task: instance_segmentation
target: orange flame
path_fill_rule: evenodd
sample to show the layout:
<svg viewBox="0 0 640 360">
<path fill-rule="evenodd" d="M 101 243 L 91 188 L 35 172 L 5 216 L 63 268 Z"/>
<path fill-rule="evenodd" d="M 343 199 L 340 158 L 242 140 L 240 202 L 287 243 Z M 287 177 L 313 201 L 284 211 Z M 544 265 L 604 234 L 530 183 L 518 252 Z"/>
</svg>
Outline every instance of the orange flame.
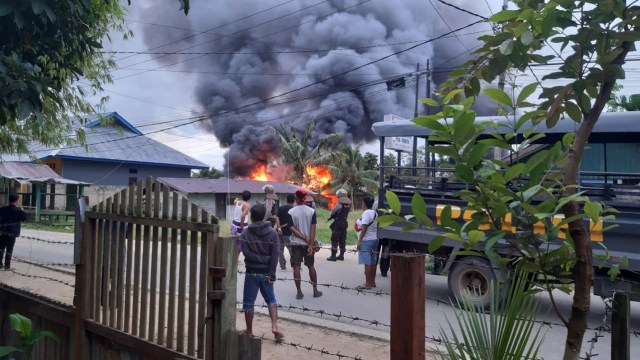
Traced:
<svg viewBox="0 0 640 360">
<path fill-rule="evenodd" d="M 267 171 L 266 165 L 262 164 L 261 164 L 254 170 L 248 178 L 252 180 L 265 181 L 270 181 L 271 179 L 270 175 Z"/>
<path fill-rule="evenodd" d="M 307 174 L 304 179 L 302 187 L 316 191 L 322 191 L 322 196 L 326 198 L 328 202 L 328 208 L 331 209 L 337 203 L 337 197 L 326 190 L 322 190 L 333 180 L 331 174 L 328 168 L 321 166 L 306 165 Z M 252 180 L 263 181 L 281 181 L 270 170 L 277 172 L 279 172 L 277 169 L 269 168 L 264 164 L 260 164 L 255 168 L 247 178 Z M 289 181 L 291 183 L 295 182 Z"/>
</svg>

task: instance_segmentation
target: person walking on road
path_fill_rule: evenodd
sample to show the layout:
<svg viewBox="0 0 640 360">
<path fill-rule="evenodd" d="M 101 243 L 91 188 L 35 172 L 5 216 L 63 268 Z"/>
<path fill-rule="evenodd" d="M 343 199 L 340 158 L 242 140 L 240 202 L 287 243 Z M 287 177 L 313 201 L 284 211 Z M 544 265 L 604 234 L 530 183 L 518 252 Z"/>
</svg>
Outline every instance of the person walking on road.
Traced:
<svg viewBox="0 0 640 360">
<path fill-rule="evenodd" d="M 27 220 L 26 214 L 18 205 L 19 196 L 15 194 L 11 194 L 9 197 L 9 205 L 0 208 L 0 269 L 3 265 L 2 260 L 4 256 L 4 269 L 8 270 L 10 267 L 12 254 L 16 239 L 21 234 L 21 223 Z"/>
<path fill-rule="evenodd" d="M 326 260 L 331 261 L 344 260 L 344 254 L 346 250 L 346 240 L 348 225 L 348 215 L 351 208 L 351 201 L 347 196 L 347 191 L 343 189 L 336 190 L 336 195 L 338 198 L 338 202 L 332 210 L 328 221 L 334 220 L 330 226 L 332 232 L 331 237 L 331 256 Z M 336 256 L 339 247 L 340 255 Z"/>
<path fill-rule="evenodd" d="M 362 215 L 356 222 L 356 228 L 359 227 L 357 249 L 359 251 L 358 258 L 359 264 L 364 265 L 365 283 L 358 288 L 362 289 L 370 289 L 376 287 L 375 281 L 376 263 L 377 258 L 376 249 L 378 244 L 377 231 L 377 212 L 373 210 L 374 198 L 370 196 L 366 196 L 363 200 L 365 209 Z"/>
<path fill-rule="evenodd" d="M 276 224 L 276 231 L 279 233 L 280 241 L 279 250 L 280 248 L 279 262 L 281 270 L 286 270 L 286 259 L 284 253 L 285 246 L 289 251 L 290 257 L 291 255 L 290 242 L 291 230 L 287 221 L 289 217 L 288 212 L 293 208 L 294 198 L 294 194 L 287 194 L 287 203 L 279 207 L 277 211 Z"/>
<path fill-rule="evenodd" d="M 317 273 L 314 264 L 314 244 L 316 232 L 316 211 L 309 206 L 305 205 L 305 198 L 307 198 L 307 194 L 305 190 L 300 189 L 295 192 L 295 196 L 296 205 L 288 212 L 289 216 L 288 223 L 292 233 L 290 240 L 291 267 L 293 267 L 294 279 L 297 290 L 296 299 L 301 300 L 304 296 L 301 290 L 301 265 L 303 260 L 309 271 L 309 275 L 313 288 L 313 297 L 321 297 L 323 293 L 317 290 Z"/>
<path fill-rule="evenodd" d="M 241 199 L 235 199 L 234 203 L 235 205 L 231 226 L 230 233 L 232 236 L 236 236 L 240 235 L 243 231 L 248 222 L 248 215 L 250 207 L 248 202 L 251 198 L 252 194 L 247 190 L 243 191 Z M 237 243 L 237 247 L 238 255 L 242 250 L 242 244 L 239 239 Z"/>
<path fill-rule="evenodd" d="M 266 209 L 265 204 L 254 204 L 250 210 L 251 223 L 239 237 L 243 244 L 242 249 L 246 270 L 243 294 L 243 309 L 245 317 L 247 335 L 253 335 L 252 327 L 255 309 L 254 304 L 259 290 L 267 305 L 273 333 L 277 341 L 281 341 L 284 337 L 277 327 L 277 303 L 274 290 L 275 274 L 279 256 L 279 240 L 276 232 L 269 221 L 264 220 Z"/>
<path fill-rule="evenodd" d="M 265 200 L 264 204 L 266 209 L 265 218 L 264 220 L 268 221 L 272 224 L 272 228 L 276 224 L 277 212 L 277 208 L 278 208 L 277 204 L 278 198 L 277 194 L 275 193 L 275 189 L 273 185 L 269 184 L 263 186 L 262 190 L 265 194 Z"/>
</svg>

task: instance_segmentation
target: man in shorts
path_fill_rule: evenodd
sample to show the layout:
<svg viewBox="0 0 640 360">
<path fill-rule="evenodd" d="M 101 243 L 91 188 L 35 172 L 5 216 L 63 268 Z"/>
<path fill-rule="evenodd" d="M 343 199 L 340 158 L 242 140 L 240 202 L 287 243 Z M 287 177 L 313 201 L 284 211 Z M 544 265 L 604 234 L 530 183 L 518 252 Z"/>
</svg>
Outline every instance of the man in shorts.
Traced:
<svg viewBox="0 0 640 360">
<path fill-rule="evenodd" d="M 277 303 L 274 290 L 275 274 L 279 256 L 279 241 L 277 233 L 272 227 L 270 222 L 264 220 L 266 209 L 265 204 L 254 204 L 250 210 L 251 224 L 240 234 L 240 239 L 243 243 L 242 250 L 246 268 L 243 295 L 243 310 L 245 314 L 246 330 L 246 335 L 253 335 L 252 326 L 254 315 L 254 304 L 259 290 L 268 306 L 273 333 L 277 341 L 281 341 L 284 337 L 277 327 Z"/>
<path fill-rule="evenodd" d="M 288 212 L 289 216 L 288 224 L 292 233 L 290 237 L 290 245 L 291 265 L 293 269 L 295 283 L 297 291 L 296 299 L 301 300 L 304 296 L 301 290 L 301 263 L 308 267 L 310 280 L 313 287 L 313 297 L 321 297 L 323 293 L 317 290 L 317 273 L 314 264 L 314 245 L 316 229 L 316 214 L 315 210 L 304 203 L 307 196 L 306 190 L 301 189 L 296 191 L 294 197 L 297 204 Z"/>
</svg>

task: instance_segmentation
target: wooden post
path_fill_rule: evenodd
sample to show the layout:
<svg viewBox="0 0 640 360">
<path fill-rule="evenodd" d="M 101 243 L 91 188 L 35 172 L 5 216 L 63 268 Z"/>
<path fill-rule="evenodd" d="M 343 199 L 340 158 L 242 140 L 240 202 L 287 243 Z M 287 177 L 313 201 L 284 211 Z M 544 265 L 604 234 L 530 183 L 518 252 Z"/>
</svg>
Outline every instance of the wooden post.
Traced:
<svg viewBox="0 0 640 360">
<path fill-rule="evenodd" d="M 615 293 L 613 302 L 612 323 L 611 346 L 611 360 L 630 360 L 630 335 L 629 331 L 630 323 L 630 299 L 628 294 L 622 293 Z"/>
<path fill-rule="evenodd" d="M 230 331 L 235 330 L 236 318 L 236 304 L 237 262 L 238 258 L 236 244 L 236 237 L 217 237 L 216 233 L 217 242 L 215 241 L 213 250 L 208 248 L 209 264 L 218 267 L 224 267 L 226 270 L 226 275 L 214 284 L 214 290 L 223 290 L 225 295 L 221 300 L 211 300 L 213 303 L 213 329 L 212 333 L 207 333 L 207 336 L 212 336 L 213 356 L 214 360 L 226 359 Z M 217 234 L 220 228 L 214 230 Z M 214 283 L 212 278 L 209 282 Z M 214 251 L 213 255 L 210 250 Z"/>
<path fill-rule="evenodd" d="M 425 360 L 425 256 L 421 254 L 400 254 L 391 256 L 391 318 L 390 355 L 391 359 L 418 360 Z"/>
<path fill-rule="evenodd" d="M 261 360 L 261 344 L 262 342 L 260 338 L 250 337 L 237 331 L 229 331 L 228 344 L 228 353 L 226 359 L 231 360 Z"/>
<path fill-rule="evenodd" d="M 91 258 L 93 227 L 93 223 L 85 217 L 84 211 L 88 208 L 89 201 L 88 197 L 78 198 L 78 203 L 75 210 L 75 231 L 74 242 L 80 251 L 79 255 L 74 257 L 76 261 L 74 304 L 76 308 L 75 314 L 74 335 L 74 355 L 73 359 L 79 360 L 89 358 L 89 353 L 88 342 L 85 336 L 85 328 L 84 324 L 85 320 L 91 317 L 90 314 L 91 304 L 89 303 L 90 281 Z"/>
</svg>

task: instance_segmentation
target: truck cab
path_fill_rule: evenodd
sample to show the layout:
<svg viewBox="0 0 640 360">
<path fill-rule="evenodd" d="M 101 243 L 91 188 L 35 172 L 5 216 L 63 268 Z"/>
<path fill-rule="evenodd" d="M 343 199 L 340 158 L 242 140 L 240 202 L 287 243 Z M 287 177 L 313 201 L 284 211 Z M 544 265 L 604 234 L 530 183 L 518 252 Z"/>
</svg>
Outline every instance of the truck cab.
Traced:
<svg viewBox="0 0 640 360">
<path fill-rule="evenodd" d="M 640 112 L 602 113 L 591 135 L 583 157 L 579 177 L 579 191 L 585 191 L 592 201 L 598 201 L 617 210 L 616 219 L 606 221 L 592 230 L 591 237 L 594 255 L 605 255 L 608 250 L 609 260 L 602 263 L 594 257 L 595 274 L 594 295 L 609 296 L 615 290 L 629 291 L 634 302 L 640 300 Z M 411 199 L 415 191 L 422 196 L 427 206 L 427 214 L 436 224 L 440 214 L 447 205 L 451 206 L 452 217 L 463 223 L 471 217 L 465 210 L 465 204 L 454 195 L 468 185 L 456 180 L 453 169 L 427 152 L 431 130 L 407 120 L 376 122 L 371 128 L 380 141 L 380 160 L 379 208 L 387 208 L 385 193 L 392 190 L 402 203 L 401 216 L 411 214 Z M 488 301 L 490 281 L 501 279 L 502 275 L 487 258 L 479 256 L 466 256 L 457 254 L 463 244 L 447 238 L 441 248 L 434 253 L 434 273 L 447 275 L 450 294 L 454 297 L 459 297 L 465 289 L 477 294 L 477 302 Z M 402 231 L 403 224 L 394 224 L 378 230 L 378 238 L 389 243 L 390 252 L 427 252 L 428 244 L 441 233 L 437 225 L 432 229 L 418 229 L 406 232 Z M 544 123 L 529 127 L 537 133 L 545 133 L 543 137 L 520 152 L 521 160 L 558 141 L 568 132 L 573 132 L 577 127 L 574 121 L 567 118 L 559 121 L 555 127 L 547 129 Z M 392 166 L 385 166 L 383 160 L 389 149 L 387 145 L 396 137 L 407 139 L 414 145 L 410 153 L 397 150 L 397 163 Z M 613 263 L 622 260 L 626 263 L 617 279 L 612 281 L 607 273 Z M 478 117 L 475 123 L 489 121 L 497 124 L 510 121 L 503 117 Z M 496 151 L 493 157 L 500 157 L 505 162 L 514 161 L 512 154 Z M 425 146 L 424 158 L 418 159 L 418 146 Z M 616 228 L 604 232 L 600 230 L 612 224 L 618 224 Z M 491 132 L 509 131 L 506 127 L 498 127 Z M 505 254 L 509 251 L 506 246 L 502 250 Z M 410 158 L 410 163 L 400 160 Z"/>
</svg>

